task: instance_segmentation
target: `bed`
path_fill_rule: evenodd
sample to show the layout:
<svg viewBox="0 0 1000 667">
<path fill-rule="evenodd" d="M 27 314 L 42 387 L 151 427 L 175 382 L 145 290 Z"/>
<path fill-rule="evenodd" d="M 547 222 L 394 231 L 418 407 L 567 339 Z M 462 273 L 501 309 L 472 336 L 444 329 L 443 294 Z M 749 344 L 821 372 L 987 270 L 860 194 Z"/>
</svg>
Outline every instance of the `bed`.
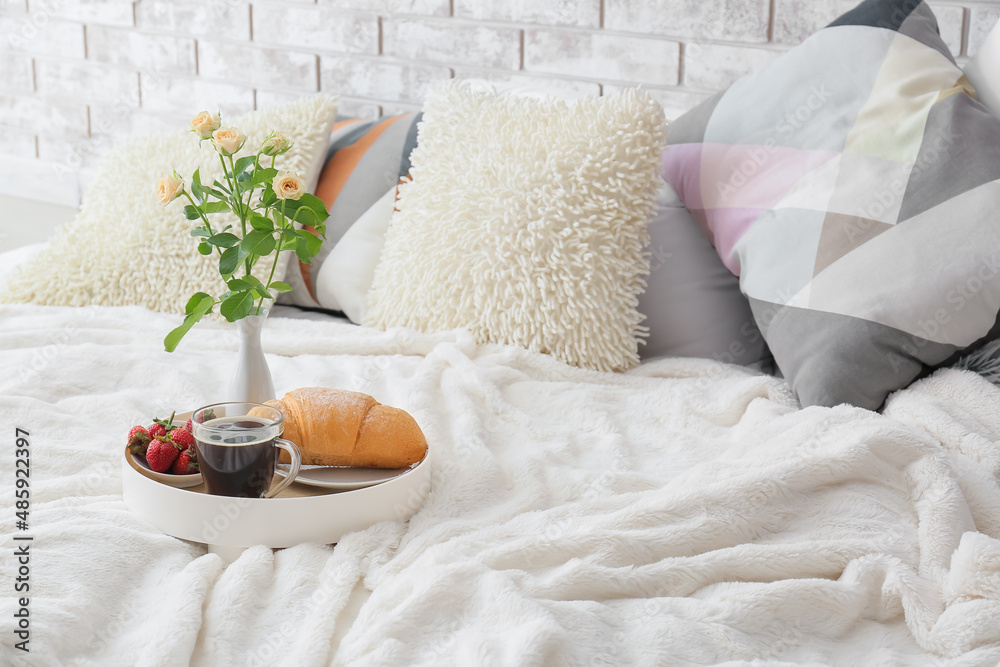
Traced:
<svg viewBox="0 0 1000 667">
<path fill-rule="evenodd" d="M 278 551 L 254 546 L 228 565 L 201 545 L 165 536 L 125 508 L 120 489 L 121 440 L 130 426 L 170 407 L 192 409 L 229 372 L 234 343 L 210 323 L 193 331 L 190 350 L 164 354 L 160 332 L 173 318 L 139 308 L 2 306 L 2 410 L 10 464 L 17 427 L 29 433 L 31 455 L 30 663 L 35 665 L 616 664 L 908 664 L 992 665 L 1000 659 L 1000 487 L 1000 390 L 971 371 L 945 369 L 892 396 L 882 415 L 851 407 L 799 409 L 785 382 L 711 360 L 663 359 L 618 375 L 569 368 L 545 355 L 496 345 L 476 345 L 468 336 L 378 332 L 345 323 L 273 316 L 263 340 L 277 388 L 313 383 L 363 391 L 410 410 L 424 429 L 435 458 L 431 493 L 409 523 L 387 522 L 347 536 L 337 546 L 308 544 Z M 4 572 L 15 572 L 13 502 L 4 500 Z M 12 595 L 5 602 L 4 654 L 16 661 Z M 5 498 L 13 497 L 11 468 L 5 465 Z"/>
<path fill-rule="evenodd" d="M 317 280 L 298 302 L 275 305 L 263 331 L 263 345 L 277 394 L 306 385 L 358 390 L 411 413 L 426 435 L 433 463 L 429 492 L 407 521 L 385 521 L 346 535 L 335 545 L 306 543 L 283 549 L 251 546 L 230 562 L 200 544 L 170 537 L 129 511 L 122 498 L 120 456 L 130 426 L 206 404 L 230 375 L 238 341 L 229 322 L 204 319 L 172 354 L 162 344 L 179 315 L 145 305 L 0 303 L 0 420 L 5 431 L 0 521 L 5 586 L 0 643 L 5 664 L 94 666 L 153 665 L 902 665 L 1000 665 L 1000 388 L 992 383 L 996 344 L 963 363 L 930 363 L 866 408 L 824 398 L 780 349 L 781 338 L 768 338 L 785 378 L 769 372 L 758 351 L 703 356 L 653 355 L 616 373 L 511 342 L 486 341 L 468 327 L 362 326 L 314 309 L 330 297 L 353 318 L 389 318 L 388 308 L 358 314 L 357 285 L 334 284 L 324 296 L 321 274 L 302 270 L 303 281 Z M 391 215 L 442 194 L 396 187 L 394 170 L 389 200 L 381 190 L 367 204 Z M 71 252 L 63 239 L 2 254 L 6 274 L 43 253 Z M 721 237 L 711 206 L 695 206 L 683 180 L 672 183 L 684 202 L 675 207 Z M 896 23 L 886 43 L 910 43 L 928 24 L 926 5 L 909 6 L 917 23 Z M 369 214 L 352 238 L 358 252 L 334 251 L 327 262 L 357 260 L 379 224 Z M 725 108 L 718 103 L 677 123 L 671 144 L 693 145 L 693 126 Z M 30 464 L 30 504 L 18 507 L 16 498 L 16 458 Z M 463 92 L 452 88 L 424 122 L 460 126 L 439 109 L 455 109 Z M 422 133 L 413 174 L 428 173 L 433 136 Z M 370 269 L 361 282 L 376 290 L 401 276 Z M 85 203 L 76 227 L 93 224 L 100 188 Z M 394 121 L 403 146 L 418 118 Z M 755 265 L 738 244 L 733 255 L 747 272 Z M 54 274 L 47 284 L 69 286 L 74 278 Z M 777 330 L 759 317 L 765 337 Z M 727 271 L 733 290 L 747 289 Z M 744 312 L 760 307 L 751 293 Z M 391 230 L 382 255 L 393 252 Z"/>
</svg>

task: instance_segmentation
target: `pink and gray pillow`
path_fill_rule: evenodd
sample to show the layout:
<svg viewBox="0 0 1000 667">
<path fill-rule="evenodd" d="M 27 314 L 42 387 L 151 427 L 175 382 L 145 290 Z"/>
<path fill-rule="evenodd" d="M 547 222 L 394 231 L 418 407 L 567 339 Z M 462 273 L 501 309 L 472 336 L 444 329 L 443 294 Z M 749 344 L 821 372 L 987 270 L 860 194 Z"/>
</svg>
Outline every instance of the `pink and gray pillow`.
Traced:
<svg viewBox="0 0 1000 667">
<path fill-rule="evenodd" d="M 926 3 L 909 0 L 867 0 L 793 49 L 671 124 L 663 173 L 714 245 L 723 263 L 736 276 L 777 364 L 803 405 L 852 404 L 876 410 L 891 392 L 905 386 L 925 371 L 1000 335 L 1000 229 L 994 221 L 1000 200 L 1000 124 L 978 100 L 938 33 L 935 17 Z"/>
</svg>

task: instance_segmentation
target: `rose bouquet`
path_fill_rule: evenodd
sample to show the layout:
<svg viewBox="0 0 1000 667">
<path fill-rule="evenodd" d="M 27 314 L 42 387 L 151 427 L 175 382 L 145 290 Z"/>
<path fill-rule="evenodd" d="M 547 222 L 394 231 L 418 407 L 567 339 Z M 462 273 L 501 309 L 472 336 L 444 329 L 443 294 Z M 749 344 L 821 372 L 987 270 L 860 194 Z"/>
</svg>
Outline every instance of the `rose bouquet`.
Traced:
<svg viewBox="0 0 1000 667">
<path fill-rule="evenodd" d="M 164 345 L 168 352 L 173 351 L 190 328 L 218 305 L 220 314 L 232 322 L 260 312 L 265 302 L 275 298 L 273 294 L 291 290 L 290 285 L 274 278 L 278 252 L 292 250 L 306 264 L 319 253 L 325 233 L 326 206 L 320 199 L 306 192 L 302 179 L 296 174 L 275 169 L 275 159 L 292 148 L 290 140 L 279 132 L 270 132 L 256 152 L 236 158 L 248 139 L 238 128 L 222 126 L 220 114 L 202 112 L 191 121 L 191 130 L 200 140 L 212 142 L 222 164 L 224 181 L 216 180 L 210 185 L 201 183 L 200 168 L 194 172 L 188 185 L 176 171 L 161 178 L 157 185 L 157 196 L 164 206 L 182 196 L 190 202 L 183 209 L 187 219 L 199 223 L 190 232 L 198 241 L 198 250 L 203 255 L 218 254 L 218 269 L 229 290 L 217 296 L 198 291 L 186 303 L 184 322 L 166 335 Z M 261 258 L 272 254 L 276 256 L 267 280 L 263 281 L 252 275 L 252 269 Z M 230 211 L 238 220 L 239 230 L 230 225 L 216 229 L 208 216 Z"/>
</svg>

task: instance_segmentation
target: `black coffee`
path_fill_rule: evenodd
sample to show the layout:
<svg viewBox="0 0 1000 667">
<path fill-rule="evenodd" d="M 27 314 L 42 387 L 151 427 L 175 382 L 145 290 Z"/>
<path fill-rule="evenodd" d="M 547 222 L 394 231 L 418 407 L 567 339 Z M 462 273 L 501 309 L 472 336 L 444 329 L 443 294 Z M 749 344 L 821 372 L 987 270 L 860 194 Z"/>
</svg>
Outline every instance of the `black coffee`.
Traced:
<svg viewBox="0 0 1000 667">
<path fill-rule="evenodd" d="M 195 439 L 200 470 L 210 493 L 216 495 L 260 498 L 267 491 L 271 484 L 275 467 L 277 449 L 273 443 L 277 436 L 273 423 L 269 420 L 257 417 L 237 416 L 217 418 L 202 425 L 207 429 L 220 430 L 224 433 L 212 433 L 207 439 L 204 431 L 199 431 L 200 438 Z"/>
</svg>

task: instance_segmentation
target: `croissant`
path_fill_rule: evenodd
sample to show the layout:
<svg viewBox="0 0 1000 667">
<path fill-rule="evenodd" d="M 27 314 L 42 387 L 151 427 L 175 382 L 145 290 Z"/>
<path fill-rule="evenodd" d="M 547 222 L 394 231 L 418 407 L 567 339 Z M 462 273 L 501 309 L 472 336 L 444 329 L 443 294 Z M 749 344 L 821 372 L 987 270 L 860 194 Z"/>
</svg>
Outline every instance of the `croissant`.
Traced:
<svg viewBox="0 0 1000 667">
<path fill-rule="evenodd" d="M 412 416 L 400 409 L 380 404 L 367 394 L 330 388 L 310 387 L 291 391 L 281 399 L 267 401 L 267 405 L 281 409 L 285 416 L 283 437 L 297 445 L 301 453 L 303 464 L 384 468 L 403 468 L 422 460 L 427 450 L 426 438 Z M 280 461 L 289 462 L 288 454 L 282 451 Z"/>
</svg>

